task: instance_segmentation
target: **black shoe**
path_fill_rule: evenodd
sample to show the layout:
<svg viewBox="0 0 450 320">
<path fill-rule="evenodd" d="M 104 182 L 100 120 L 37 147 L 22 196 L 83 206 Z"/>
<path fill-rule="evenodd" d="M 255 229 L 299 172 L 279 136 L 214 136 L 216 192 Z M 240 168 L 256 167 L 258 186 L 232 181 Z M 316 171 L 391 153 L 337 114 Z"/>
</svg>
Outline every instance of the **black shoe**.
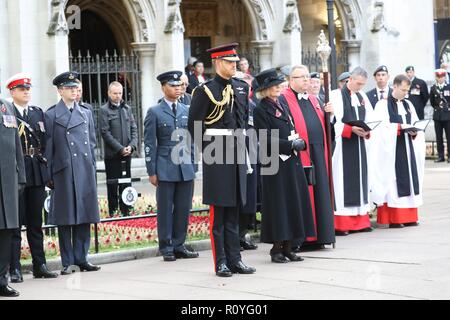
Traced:
<svg viewBox="0 0 450 320">
<path fill-rule="evenodd" d="M 272 255 L 271 256 L 271 260 L 273 263 L 284 264 L 289 262 L 289 260 L 286 256 L 281 253 L 277 253 Z"/>
<path fill-rule="evenodd" d="M 216 272 L 216 276 L 221 277 L 232 277 L 232 273 L 230 269 L 228 268 L 226 264 L 220 264 L 217 268 Z"/>
<path fill-rule="evenodd" d="M 44 279 L 56 278 L 58 277 L 57 273 L 56 273 L 49 271 L 46 264 L 42 264 L 41 266 L 37 267 L 33 267 L 33 274 L 34 278 L 46 278 Z"/>
<path fill-rule="evenodd" d="M 15 290 L 8 286 L 0 286 L 0 296 L 3 297 L 17 297 L 21 294 L 19 292 Z"/>
<path fill-rule="evenodd" d="M 291 252 L 283 255 L 292 262 L 300 262 L 305 260 L 301 257 L 297 255 L 293 252 Z"/>
<path fill-rule="evenodd" d="M 234 273 L 245 274 L 252 274 L 256 272 L 256 269 L 252 267 L 247 266 L 241 261 L 239 261 L 233 266 L 229 269 Z"/>
<path fill-rule="evenodd" d="M 292 248 L 292 252 L 296 253 L 300 253 L 301 251 L 301 247 L 299 246 L 294 247 Z"/>
<path fill-rule="evenodd" d="M 11 283 L 22 283 L 23 281 L 23 277 L 21 271 L 19 269 L 15 269 L 11 271 L 10 272 L 10 277 Z"/>
<path fill-rule="evenodd" d="M 415 222 L 411 223 L 405 223 L 404 226 L 407 227 L 418 227 L 419 225 L 419 223 L 418 222 Z"/>
<path fill-rule="evenodd" d="M 433 162 L 437 163 L 441 163 L 445 162 L 445 159 L 440 157 L 441 158 L 439 158 Z"/>
<path fill-rule="evenodd" d="M 404 225 L 402 224 L 391 224 L 390 223 L 389 228 L 393 229 L 397 229 L 404 228 Z"/>
<path fill-rule="evenodd" d="M 194 252 L 190 251 L 185 248 L 184 249 L 184 250 L 179 251 L 175 251 L 175 253 L 174 254 L 177 259 L 192 259 L 200 257 L 198 252 Z"/>
<path fill-rule="evenodd" d="M 347 236 L 351 233 L 348 231 L 335 231 L 335 235 L 338 236 Z"/>
<path fill-rule="evenodd" d="M 245 250 L 255 250 L 259 247 L 257 245 L 249 241 L 241 241 L 240 243 L 241 247 Z"/>
<path fill-rule="evenodd" d="M 166 262 L 172 262 L 176 261 L 176 257 L 174 253 L 170 253 L 163 255 L 163 260 Z"/>
<path fill-rule="evenodd" d="M 100 270 L 101 268 L 102 267 L 98 266 L 92 264 L 88 262 L 85 263 L 77 266 L 79 267 L 81 272 L 95 272 Z"/>
<path fill-rule="evenodd" d="M 71 274 L 76 272 L 76 270 L 71 266 L 65 266 L 60 272 L 60 274 L 64 276 L 65 275 L 71 275 Z"/>
<path fill-rule="evenodd" d="M 371 227 L 370 227 L 363 229 L 358 232 L 365 233 L 369 233 L 374 231 L 375 230 Z"/>
</svg>

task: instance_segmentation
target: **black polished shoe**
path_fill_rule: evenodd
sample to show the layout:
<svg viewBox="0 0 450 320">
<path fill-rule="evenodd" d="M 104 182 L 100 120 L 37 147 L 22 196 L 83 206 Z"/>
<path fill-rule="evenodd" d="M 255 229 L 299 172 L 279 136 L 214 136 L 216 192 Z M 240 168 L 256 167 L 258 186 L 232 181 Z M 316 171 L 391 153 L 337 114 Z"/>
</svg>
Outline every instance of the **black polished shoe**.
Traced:
<svg viewBox="0 0 450 320">
<path fill-rule="evenodd" d="M 286 256 L 281 253 L 277 253 L 275 254 L 271 254 L 271 260 L 273 263 L 284 264 L 289 262 L 289 260 Z"/>
<path fill-rule="evenodd" d="M 10 272 L 10 277 L 11 283 L 22 283 L 23 281 L 23 277 L 21 271 L 19 269 L 15 269 L 11 271 Z"/>
<path fill-rule="evenodd" d="M 347 236 L 351 233 L 348 231 L 335 231 L 335 235 L 338 236 Z"/>
<path fill-rule="evenodd" d="M 184 250 L 179 251 L 175 251 L 175 253 L 174 254 L 177 259 L 192 259 L 197 258 L 199 257 L 199 253 L 197 252 L 190 251 L 185 248 Z"/>
<path fill-rule="evenodd" d="M 95 272 L 100 270 L 101 268 L 102 267 L 98 266 L 92 264 L 88 262 L 85 263 L 77 266 L 79 267 L 81 272 Z"/>
<path fill-rule="evenodd" d="M 404 228 L 404 225 L 402 224 L 390 224 L 389 227 L 391 229 L 397 229 Z"/>
<path fill-rule="evenodd" d="M 443 158 L 439 158 L 433 162 L 437 163 L 441 163 L 445 162 L 445 159 Z"/>
<path fill-rule="evenodd" d="M 71 274 L 76 272 L 76 270 L 72 267 L 74 266 L 65 266 L 60 272 L 60 274 L 64 276 L 67 275 L 71 275 Z"/>
<path fill-rule="evenodd" d="M 407 227 L 418 227 L 419 225 L 419 223 L 418 222 L 415 222 L 411 223 L 405 223 L 404 226 Z"/>
<path fill-rule="evenodd" d="M 287 254 L 285 252 L 284 256 L 292 262 L 300 262 L 305 260 L 301 257 L 297 255 L 293 252 L 291 252 Z"/>
<path fill-rule="evenodd" d="M 216 276 L 221 277 L 232 277 L 232 273 L 230 269 L 228 268 L 226 264 L 220 264 L 217 268 L 216 272 Z"/>
<path fill-rule="evenodd" d="M 259 247 L 257 245 L 249 241 L 241 241 L 240 243 L 241 247 L 245 250 L 255 250 Z"/>
<path fill-rule="evenodd" d="M 252 267 L 247 266 L 241 261 L 239 261 L 233 266 L 229 269 L 234 273 L 245 274 L 252 274 L 256 272 L 256 269 Z"/>
<path fill-rule="evenodd" d="M 164 255 L 163 256 L 163 260 L 166 262 L 172 262 L 176 261 L 177 258 L 176 257 L 174 253 L 169 253 Z"/>
<path fill-rule="evenodd" d="M 21 294 L 19 292 L 15 290 L 8 286 L 0 286 L 0 296 L 3 297 L 17 297 Z"/>
<path fill-rule="evenodd" d="M 33 267 L 33 274 L 34 278 L 42 278 L 46 279 L 57 278 L 59 274 L 49 271 L 46 264 L 42 264 L 42 265 L 37 267 Z"/>
<path fill-rule="evenodd" d="M 299 246 L 294 247 L 292 248 L 292 252 L 296 253 L 300 253 L 301 251 L 301 247 Z"/>
</svg>

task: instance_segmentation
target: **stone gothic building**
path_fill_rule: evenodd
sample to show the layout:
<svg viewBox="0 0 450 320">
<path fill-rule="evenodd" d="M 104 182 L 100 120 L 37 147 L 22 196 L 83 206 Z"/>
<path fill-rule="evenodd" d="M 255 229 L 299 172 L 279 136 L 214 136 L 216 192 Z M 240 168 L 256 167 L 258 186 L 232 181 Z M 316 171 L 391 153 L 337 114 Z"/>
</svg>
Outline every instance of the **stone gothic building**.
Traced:
<svg viewBox="0 0 450 320">
<path fill-rule="evenodd" d="M 305 62 L 313 68 L 318 68 L 314 53 L 319 32 L 328 28 L 326 0 L 0 0 L 0 69 L 1 97 L 9 97 L 3 84 L 10 75 L 22 71 L 31 73 L 34 83 L 34 103 L 45 108 L 55 103 L 58 97 L 50 82 L 55 75 L 70 68 L 81 72 L 85 90 L 85 100 L 97 105 L 106 99 L 106 85 L 113 80 L 123 81 L 127 92 L 126 97 L 142 120 L 147 108 L 154 104 L 161 95 L 160 88 L 155 76 L 161 72 L 173 69 L 183 69 L 189 56 L 204 58 L 208 69 L 208 60 L 204 52 L 206 48 L 228 42 L 240 42 L 240 52 L 248 57 L 255 70 Z M 419 76 L 432 81 L 435 64 L 434 17 L 433 0 L 335 0 L 336 43 L 338 51 L 338 72 L 360 65 L 371 71 L 381 64 L 387 65 L 393 74 L 402 73 L 406 65 L 415 65 Z"/>
</svg>

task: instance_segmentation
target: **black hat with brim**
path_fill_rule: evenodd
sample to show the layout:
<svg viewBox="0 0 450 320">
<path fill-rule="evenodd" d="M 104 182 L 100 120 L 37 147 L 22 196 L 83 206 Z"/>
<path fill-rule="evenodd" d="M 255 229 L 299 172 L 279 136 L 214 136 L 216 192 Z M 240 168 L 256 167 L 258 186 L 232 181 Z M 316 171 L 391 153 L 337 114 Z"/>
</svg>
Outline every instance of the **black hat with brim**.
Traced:
<svg viewBox="0 0 450 320">
<path fill-rule="evenodd" d="M 255 79 L 257 80 L 258 86 L 257 90 L 255 91 L 259 92 L 281 84 L 285 82 L 286 81 L 283 75 L 279 75 L 276 70 L 277 69 L 270 69 L 264 71 L 257 75 L 256 75 Z"/>
</svg>

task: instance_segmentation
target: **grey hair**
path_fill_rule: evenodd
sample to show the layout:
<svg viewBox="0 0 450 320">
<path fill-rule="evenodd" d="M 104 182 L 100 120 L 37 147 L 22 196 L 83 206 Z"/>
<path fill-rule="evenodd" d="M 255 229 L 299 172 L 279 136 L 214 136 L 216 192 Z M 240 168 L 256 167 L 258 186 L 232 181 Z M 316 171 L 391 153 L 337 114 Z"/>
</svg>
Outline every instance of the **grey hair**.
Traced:
<svg viewBox="0 0 450 320">
<path fill-rule="evenodd" d="M 262 99 L 267 98 L 271 95 L 269 94 L 270 92 L 270 88 L 269 88 L 259 91 L 256 92 L 256 98 L 259 100 L 264 100 Z"/>
<path fill-rule="evenodd" d="M 361 67 L 356 67 L 351 73 L 351 78 L 354 79 L 359 76 L 364 77 L 362 78 L 368 79 L 369 76 L 367 71 Z"/>
<path fill-rule="evenodd" d="M 290 73 L 291 77 L 293 73 L 293 72 L 298 69 L 302 69 L 307 71 L 308 75 L 309 74 L 309 70 L 307 66 L 303 65 L 296 65 L 292 67 Z"/>
</svg>

